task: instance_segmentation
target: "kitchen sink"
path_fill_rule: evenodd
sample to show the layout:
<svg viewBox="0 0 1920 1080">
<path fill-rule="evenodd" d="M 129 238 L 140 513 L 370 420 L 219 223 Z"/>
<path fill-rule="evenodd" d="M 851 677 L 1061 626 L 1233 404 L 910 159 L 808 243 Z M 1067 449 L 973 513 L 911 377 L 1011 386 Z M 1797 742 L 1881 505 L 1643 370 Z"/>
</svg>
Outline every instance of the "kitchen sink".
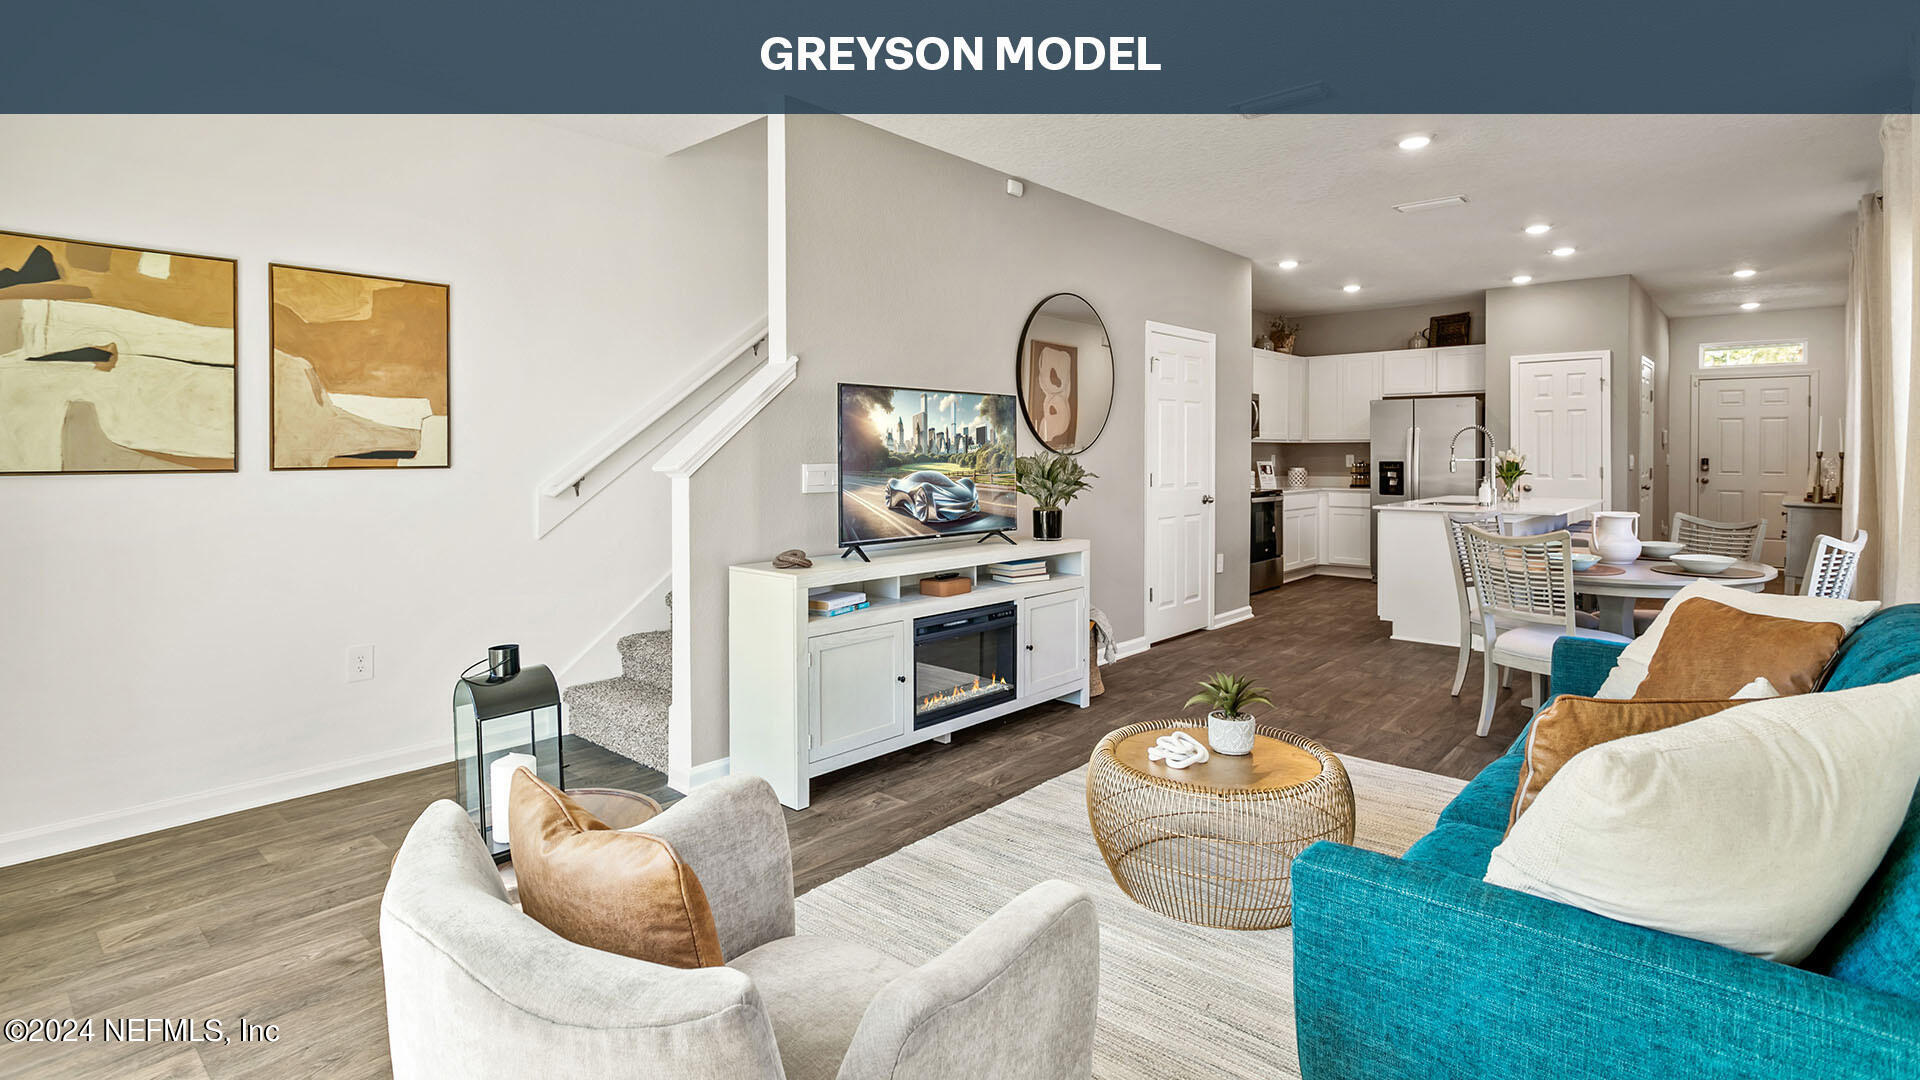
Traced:
<svg viewBox="0 0 1920 1080">
<path fill-rule="evenodd" d="M 1475 496 L 1445 496 L 1419 500 L 1423 505 L 1445 505 L 1476 506 L 1480 504 Z"/>
</svg>

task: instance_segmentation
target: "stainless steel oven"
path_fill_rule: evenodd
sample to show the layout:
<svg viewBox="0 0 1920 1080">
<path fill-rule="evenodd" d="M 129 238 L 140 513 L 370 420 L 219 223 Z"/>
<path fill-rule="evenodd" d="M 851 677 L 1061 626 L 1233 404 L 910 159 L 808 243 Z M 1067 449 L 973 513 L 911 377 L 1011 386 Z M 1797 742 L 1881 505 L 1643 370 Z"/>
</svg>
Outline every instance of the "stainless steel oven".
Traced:
<svg viewBox="0 0 1920 1080">
<path fill-rule="evenodd" d="M 1253 494 L 1251 503 L 1250 570 L 1249 583 L 1250 591 L 1256 592 L 1280 586 L 1283 576 L 1283 554 L 1281 536 L 1282 493 L 1275 491 Z"/>
</svg>

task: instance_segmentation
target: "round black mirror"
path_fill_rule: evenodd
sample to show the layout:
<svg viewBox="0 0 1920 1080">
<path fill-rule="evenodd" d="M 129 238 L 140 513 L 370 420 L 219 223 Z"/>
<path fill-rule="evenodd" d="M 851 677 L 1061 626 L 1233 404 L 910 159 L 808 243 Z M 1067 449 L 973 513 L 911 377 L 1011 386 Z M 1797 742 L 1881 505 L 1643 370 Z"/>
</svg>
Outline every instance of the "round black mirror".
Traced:
<svg viewBox="0 0 1920 1080">
<path fill-rule="evenodd" d="M 1022 333 L 1017 360 L 1016 384 L 1022 411 L 1029 429 L 1042 444 L 1058 453 L 1077 454 L 1089 448 L 1101 433 L 1111 411 L 1114 383 L 1114 367 L 1109 337 L 1097 312 L 1083 297 L 1069 293 L 1056 293 L 1042 300 L 1030 313 Z"/>
</svg>

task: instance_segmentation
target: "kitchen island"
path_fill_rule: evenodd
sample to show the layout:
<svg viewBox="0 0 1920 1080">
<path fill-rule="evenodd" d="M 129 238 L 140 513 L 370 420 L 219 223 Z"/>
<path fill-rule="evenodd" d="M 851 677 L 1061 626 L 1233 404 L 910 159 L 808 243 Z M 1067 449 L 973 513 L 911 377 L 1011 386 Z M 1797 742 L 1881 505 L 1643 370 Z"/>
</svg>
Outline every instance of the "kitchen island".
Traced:
<svg viewBox="0 0 1920 1080">
<path fill-rule="evenodd" d="M 1567 497 L 1526 497 L 1516 504 L 1484 507 L 1467 495 L 1376 505 L 1377 541 L 1374 554 L 1378 618 L 1391 622 L 1393 639 L 1459 647 L 1460 618 L 1452 563 L 1454 553 L 1446 525 L 1448 514 L 1498 514 L 1501 532 L 1510 535 L 1536 535 L 1564 528 L 1572 521 L 1584 520 L 1603 505 L 1600 499 Z"/>
</svg>

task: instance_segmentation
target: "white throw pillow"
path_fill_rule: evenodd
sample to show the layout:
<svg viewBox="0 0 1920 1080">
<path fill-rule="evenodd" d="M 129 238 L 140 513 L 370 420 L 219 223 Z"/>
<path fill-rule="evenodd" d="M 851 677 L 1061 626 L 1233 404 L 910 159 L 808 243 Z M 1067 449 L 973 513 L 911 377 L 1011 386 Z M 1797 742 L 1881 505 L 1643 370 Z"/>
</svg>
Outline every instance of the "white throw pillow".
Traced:
<svg viewBox="0 0 1920 1080">
<path fill-rule="evenodd" d="M 1647 676 L 1649 666 L 1674 612 L 1687 600 L 1700 596 L 1750 614 L 1808 622 L 1831 622 L 1842 627 L 1843 640 L 1880 607 L 1878 601 L 1855 601 L 1791 595 L 1754 593 L 1709 581 L 1697 581 L 1676 594 L 1662 609 L 1646 632 L 1628 644 L 1593 697 L 1611 699 L 1630 699 Z"/>
<path fill-rule="evenodd" d="M 1756 701 L 1670 728 L 1606 742 L 1579 752 L 1551 779 L 1493 852 L 1485 881 L 1584 909 L 1606 917 L 1789 963 L 1804 959 L 1843 914 L 1881 861 L 1904 818 L 1920 777 L 1920 674 L 1889 683 Z"/>
</svg>

